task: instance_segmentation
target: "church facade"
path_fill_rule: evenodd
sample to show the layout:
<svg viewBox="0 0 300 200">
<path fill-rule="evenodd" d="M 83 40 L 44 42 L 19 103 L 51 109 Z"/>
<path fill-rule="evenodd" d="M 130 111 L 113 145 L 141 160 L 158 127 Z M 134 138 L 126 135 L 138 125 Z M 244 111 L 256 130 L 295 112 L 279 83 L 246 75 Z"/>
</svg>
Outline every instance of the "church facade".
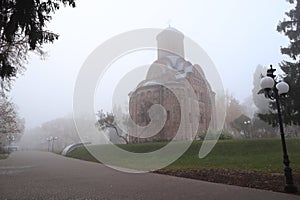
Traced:
<svg viewBox="0 0 300 200">
<path fill-rule="evenodd" d="M 215 94 L 212 90 L 207 80 L 203 71 L 199 65 L 191 63 L 184 58 L 184 35 L 176 29 L 169 27 L 157 35 L 158 59 L 150 66 L 145 80 L 138 84 L 135 90 L 129 94 L 129 111 L 132 119 L 138 126 L 147 126 L 150 122 L 149 111 L 150 107 L 156 104 L 163 106 L 166 111 L 166 121 L 163 128 L 154 136 L 147 138 L 142 138 L 131 136 L 128 138 L 130 143 L 137 143 L 161 141 L 171 141 L 177 133 L 180 123 L 183 123 L 185 131 L 180 136 L 176 136 L 176 140 L 194 140 L 195 138 L 185 133 L 192 131 L 196 133 L 208 130 L 212 119 L 215 104 L 214 99 Z M 193 130 L 192 121 L 191 117 L 196 117 L 197 124 L 198 126 L 197 130 Z M 195 105 L 199 106 L 199 113 L 195 116 L 191 115 Z M 129 127 L 129 135 L 138 135 L 137 130 Z M 177 96 L 171 91 L 176 91 Z M 194 95 L 188 95 L 192 93 L 193 91 Z M 188 82 L 189 87 L 186 86 Z"/>
</svg>

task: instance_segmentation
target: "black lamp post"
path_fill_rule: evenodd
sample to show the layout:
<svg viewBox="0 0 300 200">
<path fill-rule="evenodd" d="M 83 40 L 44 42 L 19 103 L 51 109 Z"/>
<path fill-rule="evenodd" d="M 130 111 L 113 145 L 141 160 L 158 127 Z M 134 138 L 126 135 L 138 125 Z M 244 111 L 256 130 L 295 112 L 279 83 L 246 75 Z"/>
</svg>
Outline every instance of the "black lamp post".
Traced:
<svg viewBox="0 0 300 200">
<path fill-rule="evenodd" d="M 50 151 L 50 144 L 51 140 L 49 136 L 48 138 L 46 138 L 48 145 L 48 151 Z"/>
<path fill-rule="evenodd" d="M 15 141 L 15 137 L 14 136 L 10 134 L 10 135 L 7 136 L 7 140 L 9 144 L 10 146 L 12 142 Z"/>
<path fill-rule="evenodd" d="M 52 153 L 54 150 L 54 141 L 58 139 L 58 137 L 55 137 L 51 136 L 47 138 L 48 144 L 48 151 L 50 151 L 50 144 L 52 141 Z"/>
<path fill-rule="evenodd" d="M 58 137 L 52 137 L 52 153 L 54 150 L 54 141 L 58 139 Z"/>
<path fill-rule="evenodd" d="M 280 103 L 280 96 L 286 94 L 289 90 L 289 85 L 283 81 L 277 82 L 275 78 L 274 72 L 277 70 L 272 68 L 272 65 L 270 65 L 270 69 L 267 70 L 267 76 L 262 78 L 260 83 L 266 97 L 276 101 L 276 105 L 278 113 L 278 123 L 279 123 L 281 139 L 283 152 L 283 162 L 285 166 L 284 170 L 286 183 L 284 190 L 285 192 L 290 193 L 296 193 L 297 191 L 297 187 L 293 184 L 292 170 L 289 165 L 290 165 L 290 163 L 288 155 L 287 150 L 283 125 L 281 112 Z"/>
<path fill-rule="evenodd" d="M 245 130 L 246 128 L 245 133 L 246 138 L 250 138 L 251 136 L 251 121 L 249 120 L 245 121 L 244 120 Z"/>
</svg>

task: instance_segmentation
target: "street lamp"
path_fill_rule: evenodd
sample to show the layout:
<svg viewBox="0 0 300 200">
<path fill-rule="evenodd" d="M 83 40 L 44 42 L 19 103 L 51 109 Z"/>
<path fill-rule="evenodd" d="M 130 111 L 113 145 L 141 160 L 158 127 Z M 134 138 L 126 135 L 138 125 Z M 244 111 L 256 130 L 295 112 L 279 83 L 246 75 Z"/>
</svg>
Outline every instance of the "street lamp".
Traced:
<svg viewBox="0 0 300 200">
<path fill-rule="evenodd" d="M 251 121 L 249 120 L 245 121 L 244 122 L 244 126 L 245 124 L 247 134 L 246 135 L 247 138 L 250 138 L 251 134 Z"/>
<path fill-rule="evenodd" d="M 52 153 L 54 150 L 54 141 L 58 139 L 58 137 L 52 137 Z"/>
<path fill-rule="evenodd" d="M 7 134 L 7 140 L 9 144 L 10 146 L 12 142 L 15 141 L 15 137 L 13 135 L 9 134 L 8 136 Z"/>
<path fill-rule="evenodd" d="M 48 137 L 46 138 L 48 145 L 48 151 L 50 151 L 50 144 L 51 140 L 50 137 Z"/>
<path fill-rule="evenodd" d="M 260 83 L 262 90 L 267 98 L 269 98 L 276 101 L 276 105 L 278 114 L 278 121 L 280 129 L 281 140 L 283 152 L 283 162 L 285 166 L 284 170 L 286 183 L 284 190 L 285 192 L 289 193 L 293 193 L 297 192 L 297 187 L 293 184 L 292 170 L 289 165 L 290 165 L 290 163 L 288 155 L 287 150 L 283 125 L 281 112 L 280 103 L 280 96 L 285 94 L 288 93 L 289 89 L 289 85 L 286 83 L 282 81 L 279 82 L 275 80 L 276 75 L 274 75 L 275 70 L 277 69 L 273 69 L 272 65 L 270 65 L 270 69 L 267 70 L 267 76 L 262 78 Z"/>
<path fill-rule="evenodd" d="M 52 153 L 54 150 L 54 141 L 58 139 L 58 137 L 55 137 L 51 136 L 46 139 L 48 142 L 48 151 L 50 151 L 50 144 L 52 140 Z"/>
</svg>

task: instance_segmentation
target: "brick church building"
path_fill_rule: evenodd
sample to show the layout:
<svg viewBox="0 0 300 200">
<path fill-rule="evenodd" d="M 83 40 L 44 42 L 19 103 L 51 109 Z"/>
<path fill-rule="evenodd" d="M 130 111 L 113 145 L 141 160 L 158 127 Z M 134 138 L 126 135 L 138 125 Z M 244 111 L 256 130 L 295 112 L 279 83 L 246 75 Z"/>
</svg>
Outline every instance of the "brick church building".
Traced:
<svg viewBox="0 0 300 200">
<path fill-rule="evenodd" d="M 158 59 L 150 66 L 145 80 L 139 83 L 135 90 L 129 94 L 129 110 L 131 117 L 136 124 L 140 126 L 146 126 L 151 121 L 148 112 L 150 107 L 155 104 L 159 104 L 165 108 L 166 112 L 166 121 L 162 130 L 154 136 L 147 138 L 142 138 L 129 136 L 129 143 L 138 143 L 160 141 L 171 141 L 176 134 L 179 127 L 180 122 L 184 122 L 184 128 L 188 130 L 192 129 L 191 118 L 195 100 L 199 106 L 199 114 L 197 115 L 198 129 L 192 131 L 197 133 L 208 130 L 212 119 L 215 103 L 215 95 L 206 79 L 203 71 L 199 65 L 191 63 L 184 58 L 184 35 L 174 28 L 170 27 L 157 34 Z M 196 139 L 186 134 L 182 134 L 175 140 L 191 140 Z M 183 99 L 183 105 L 179 105 L 178 97 Z M 130 134 L 138 130 L 133 128 L 129 128 Z M 190 87 L 186 86 L 187 80 L 194 91 L 191 91 Z M 176 91 L 177 96 L 171 91 Z M 196 95 L 188 95 L 192 92 Z M 133 134 L 138 136 L 138 133 Z"/>
</svg>

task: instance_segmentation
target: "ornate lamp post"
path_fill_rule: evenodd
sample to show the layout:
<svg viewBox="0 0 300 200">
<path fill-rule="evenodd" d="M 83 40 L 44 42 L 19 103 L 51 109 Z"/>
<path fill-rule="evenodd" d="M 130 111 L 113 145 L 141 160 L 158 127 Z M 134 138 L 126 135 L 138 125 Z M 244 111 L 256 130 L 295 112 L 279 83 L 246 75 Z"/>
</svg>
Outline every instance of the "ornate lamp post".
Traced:
<svg viewBox="0 0 300 200">
<path fill-rule="evenodd" d="M 15 141 L 15 137 L 12 135 L 10 133 L 7 137 L 7 140 L 9 144 L 10 146 L 12 142 Z"/>
<path fill-rule="evenodd" d="M 46 138 L 48 145 L 48 151 L 50 151 L 50 146 L 51 138 L 49 137 Z"/>
<path fill-rule="evenodd" d="M 246 137 L 246 138 L 250 138 L 251 136 L 251 121 L 249 120 L 245 121 L 244 120 L 244 124 L 246 128 L 246 132 L 248 133 L 245 133 Z"/>
<path fill-rule="evenodd" d="M 50 151 L 50 143 L 52 140 L 52 153 L 54 150 L 54 141 L 58 139 L 58 137 L 55 137 L 51 136 L 46 139 L 48 142 L 48 151 Z"/>
<path fill-rule="evenodd" d="M 285 166 L 284 170 L 286 183 L 284 190 L 285 192 L 289 193 L 293 193 L 297 192 L 297 187 L 293 184 L 292 170 L 289 165 L 290 165 L 290 163 L 288 155 L 287 150 L 283 125 L 281 112 L 280 103 L 280 96 L 286 94 L 289 90 L 289 85 L 286 83 L 282 81 L 278 82 L 275 80 L 276 75 L 275 77 L 274 72 L 277 70 L 272 68 L 272 65 L 270 65 L 270 69 L 267 70 L 267 76 L 262 78 L 260 83 L 261 85 L 262 90 L 263 90 L 266 97 L 276 101 L 276 105 L 278 114 L 278 123 L 279 123 L 281 139 L 283 152 L 283 162 Z"/>
<path fill-rule="evenodd" d="M 52 137 L 52 153 L 54 150 L 54 141 L 58 139 L 58 137 Z"/>
</svg>

